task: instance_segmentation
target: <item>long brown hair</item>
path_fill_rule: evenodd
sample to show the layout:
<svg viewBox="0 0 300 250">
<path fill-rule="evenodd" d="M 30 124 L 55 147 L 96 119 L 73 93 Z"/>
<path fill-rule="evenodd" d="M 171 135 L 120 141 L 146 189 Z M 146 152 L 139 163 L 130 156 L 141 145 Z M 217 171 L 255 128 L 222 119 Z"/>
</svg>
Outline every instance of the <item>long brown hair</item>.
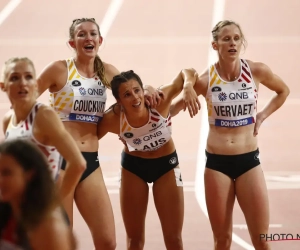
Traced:
<svg viewBox="0 0 300 250">
<path fill-rule="evenodd" d="M 95 58 L 94 65 L 94 70 L 96 74 L 100 79 L 103 84 L 108 88 L 111 89 L 110 84 L 107 80 L 105 76 L 105 68 L 103 63 L 98 54 Z M 94 18 L 81 18 L 79 19 L 74 19 L 69 29 L 69 37 L 72 41 L 74 39 L 75 31 L 76 26 L 84 22 L 90 22 L 94 23 L 97 27 L 99 35 L 100 36 L 101 36 L 100 29 L 99 25 L 97 23 Z"/>
<path fill-rule="evenodd" d="M 16 140 L 6 141 L 0 145 L 0 154 L 10 156 L 14 158 L 25 172 L 32 171 L 33 173 L 32 177 L 27 184 L 20 207 L 21 213 L 21 217 L 19 223 L 26 229 L 31 229 L 35 227 L 55 208 L 59 205 L 59 201 L 57 189 L 51 175 L 46 157 L 34 143 L 30 141 L 22 139 L 18 139 Z M 0 202 L 0 232 L 6 224 L 12 213 L 11 207 L 9 203 Z"/>
<path fill-rule="evenodd" d="M 111 82 L 111 85 L 112 93 L 116 100 L 120 99 L 119 98 L 119 88 L 122 83 L 125 83 L 132 79 L 136 80 L 139 84 L 142 90 L 143 88 L 143 83 L 141 79 L 133 70 L 129 70 L 129 71 L 122 72 L 119 74 L 114 76 Z M 115 103 L 109 107 L 108 110 L 113 109 L 113 112 L 116 113 L 115 111 L 115 107 L 119 104 L 117 103 Z"/>
</svg>

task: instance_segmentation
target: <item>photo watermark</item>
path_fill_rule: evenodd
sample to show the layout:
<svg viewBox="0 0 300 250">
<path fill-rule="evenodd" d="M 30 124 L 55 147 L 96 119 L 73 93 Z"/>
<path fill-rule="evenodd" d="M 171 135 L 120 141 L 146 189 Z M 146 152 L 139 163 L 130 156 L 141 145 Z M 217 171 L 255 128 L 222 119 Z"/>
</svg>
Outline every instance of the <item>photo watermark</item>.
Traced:
<svg viewBox="0 0 300 250">
<path fill-rule="evenodd" d="M 269 241 L 294 241 L 300 241 L 300 233 L 295 234 L 287 233 L 288 234 L 280 233 L 276 233 L 274 234 L 260 234 L 260 240 Z"/>
</svg>

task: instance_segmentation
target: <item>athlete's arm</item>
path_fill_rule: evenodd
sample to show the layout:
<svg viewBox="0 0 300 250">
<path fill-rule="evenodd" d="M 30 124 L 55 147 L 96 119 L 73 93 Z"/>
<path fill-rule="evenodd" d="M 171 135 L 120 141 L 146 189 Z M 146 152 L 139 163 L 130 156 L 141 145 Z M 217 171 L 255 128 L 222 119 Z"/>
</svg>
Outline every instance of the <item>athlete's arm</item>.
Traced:
<svg viewBox="0 0 300 250">
<path fill-rule="evenodd" d="M 77 184 L 82 174 L 86 168 L 86 162 L 81 153 L 74 140 L 65 128 L 63 124 L 55 112 L 51 107 L 45 106 L 41 106 L 36 116 L 35 124 L 40 132 L 44 135 L 47 146 L 48 145 L 54 146 L 63 157 L 67 163 L 64 177 L 62 181 L 61 188 L 61 196 L 63 200 L 68 194 L 74 191 Z"/>
<path fill-rule="evenodd" d="M 262 63 L 255 62 L 248 62 L 252 73 L 255 78 L 262 84 L 272 91 L 276 92 L 276 94 L 265 106 L 261 111 L 257 113 L 254 135 L 257 136 L 259 128 L 262 122 L 274 112 L 282 106 L 287 98 L 290 92 L 289 88 L 281 78 L 272 72 L 270 68 L 266 65 Z"/>
<path fill-rule="evenodd" d="M 164 98 L 164 94 L 159 88 L 157 89 L 150 85 L 144 85 L 143 87 L 144 91 L 145 101 L 146 105 L 150 107 L 155 108 L 159 106 Z"/>
<path fill-rule="evenodd" d="M 172 81 L 172 82 L 166 85 L 163 85 L 160 89 L 164 94 L 164 100 L 162 104 L 160 105 L 170 108 L 172 100 L 182 92 L 186 102 L 188 102 L 188 106 L 191 105 L 197 109 L 196 106 L 197 106 L 201 107 L 194 89 L 193 88 L 196 82 L 197 78 L 197 72 L 193 69 L 184 69 L 179 72 L 179 73 Z M 183 107 L 184 109 L 184 104 Z"/>
<path fill-rule="evenodd" d="M 196 81 L 193 87 L 195 91 L 197 96 L 201 95 L 205 97 L 207 91 L 208 79 L 208 72 L 206 69 L 206 71 L 201 74 L 201 75 L 197 77 Z M 185 100 L 183 94 L 179 98 L 172 102 L 170 109 L 170 112 L 171 116 L 176 116 L 180 111 L 184 109 L 184 111 L 186 106 L 185 104 Z M 190 116 L 193 117 L 194 115 L 194 114 L 190 112 Z M 200 104 L 198 104 L 199 109 L 200 108 Z"/>
<path fill-rule="evenodd" d="M 37 79 L 38 91 L 38 97 L 48 89 L 51 90 L 51 88 L 56 86 L 57 84 L 58 83 L 67 81 L 67 75 L 68 75 L 66 62 L 61 60 L 62 61 L 56 61 L 51 63 L 44 68 L 41 73 Z"/>
<path fill-rule="evenodd" d="M 99 140 L 106 135 L 106 134 L 110 132 L 110 133 L 119 134 L 120 130 L 120 124 L 119 111 L 117 107 L 118 106 L 116 106 L 108 109 L 104 114 L 102 119 L 98 124 L 97 130 L 98 140 Z M 119 113 L 114 113 L 117 112 Z"/>
<path fill-rule="evenodd" d="M 103 64 L 105 68 L 105 76 L 108 82 L 110 83 L 112 81 L 113 77 L 119 74 L 120 74 L 119 70 L 114 66 L 110 64 L 103 62 Z"/>
<path fill-rule="evenodd" d="M 156 90 L 156 89 L 149 85 L 145 85 L 144 87 L 145 93 L 145 103 L 149 106 L 150 106 L 154 108 L 159 105 L 160 105 L 161 100 L 163 99 L 163 95 L 160 90 Z M 112 65 L 107 63 L 103 63 L 105 68 L 105 74 L 107 79 L 109 83 L 112 81 L 113 77 L 119 74 L 120 74 L 120 72 L 116 67 Z"/>
<path fill-rule="evenodd" d="M 191 117 L 195 116 L 197 114 L 201 107 L 201 105 L 196 92 L 195 91 L 193 87 L 194 87 L 198 77 L 198 73 L 193 69 L 183 69 L 182 72 L 184 81 L 183 92 L 183 101 L 184 105 L 183 110 L 185 111 L 187 107 L 188 109 Z"/>
<path fill-rule="evenodd" d="M 33 231 L 30 236 L 30 243 L 34 250 L 39 250 L 76 250 L 76 245 L 75 238 L 70 228 L 66 225 L 62 218 L 48 218 L 39 225 Z"/>
</svg>

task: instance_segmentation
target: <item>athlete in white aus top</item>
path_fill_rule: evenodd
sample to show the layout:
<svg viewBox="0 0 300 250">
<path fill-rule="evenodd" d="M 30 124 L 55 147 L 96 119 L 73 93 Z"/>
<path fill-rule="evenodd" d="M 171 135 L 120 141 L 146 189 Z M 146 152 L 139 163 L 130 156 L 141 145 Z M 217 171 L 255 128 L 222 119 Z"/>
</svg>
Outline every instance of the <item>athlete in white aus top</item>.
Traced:
<svg viewBox="0 0 300 250">
<path fill-rule="evenodd" d="M 153 196 L 162 227 L 166 249 L 179 250 L 183 249 L 181 236 L 184 210 L 183 195 L 183 188 L 177 155 L 174 143 L 171 137 L 171 118 L 169 112 L 171 102 L 184 88 L 186 105 L 195 113 L 201 107 L 191 82 L 195 82 L 196 76 L 187 74 L 183 69 L 171 83 L 160 88 L 164 95 L 164 99 L 156 109 L 147 107 L 144 103 L 143 85 L 139 76 L 132 71 L 123 72 L 113 78 L 111 82 L 112 92 L 117 101 L 105 114 L 102 121 L 98 126 L 98 135 L 99 139 L 109 132 L 119 135 L 125 145 L 121 161 L 121 182 L 120 191 L 121 209 L 127 235 L 127 249 L 143 249 L 145 238 L 145 221 L 149 190 L 148 183 L 153 183 Z"/>
<path fill-rule="evenodd" d="M 284 104 L 289 93 L 289 89 L 282 79 L 273 73 L 269 67 L 262 63 L 239 58 L 241 48 L 246 42 L 240 26 L 235 22 L 228 19 L 217 23 L 212 32 L 212 47 L 218 54 L 218 61 L 198 77 L 194 88 L 198 95 L 203 95 L 207 103 L 209 127 L 206 149 L 205 190 L 208 213 L 214 237 L 215 249 L 230 249 L 232 238 L 232 215 L 235 198 L 237 198 L 245 217 L 253 245 L 257 249 L 269 249 L 268 243 L 260 238 L 260 234 L 267 234 L 269 225 L 269 208 L 267 190 L 262 169 L 260 165 L 257 137 L 259 129 L 263 121 Z M 277 93 L 261 111 L 257 112 L 257 106 L 259 83 Z M 172 104 L 171 111 L 172 116 L 176 115 L 183 107 L 182 99 Z"/>
</svg>

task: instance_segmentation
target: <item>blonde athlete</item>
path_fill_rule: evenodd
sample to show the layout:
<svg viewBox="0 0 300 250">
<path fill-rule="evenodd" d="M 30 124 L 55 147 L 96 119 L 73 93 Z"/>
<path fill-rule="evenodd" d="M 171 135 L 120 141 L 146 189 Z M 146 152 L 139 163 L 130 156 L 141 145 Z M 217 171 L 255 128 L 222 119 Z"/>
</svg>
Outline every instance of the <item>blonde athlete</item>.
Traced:
<svg viewBox="0 0 300 250">
<path fill-rule="evenodd" d="M 96 250 L 100 250 L 104 249 L 109 250 L 116 248 L 115 227 L 113 213 L 107 190 L 103 178 L 101 168 L 99 168 L 98 149 L 97 125 L 101 120 L 105 109 L 107 96 L 106 90 L 110 88 L 109 82 L 120 72 L 114 66 L 103 62 L 98 55 L 98 50 L 103 40 L 101 36 L 99 26 L 93 18 L 82 18 L 73 20 L 69 30 L 69 44 L 74 50 L 75 56 L 66 60 L 55 61 L 46 67 L 38 79 L 39 94 L 42 94 L 47 88 L 50 92 L 50 103 L 57 113 L 64 124 L 67 131 L 71 134 L 80 150 L 87 163 L 87 168 L 69 201 L 68 210 L 73 211 L 73 197 L 77 206 L 91 232 Z M 155 105 L 158 97 L 158 91 L 153 91 L 153 88 L 148 88 L 151 90 L 149 104 Z M 64 172 L 65 166 L 63 161 L 62 172 Z"/>
<path fill-rule="evenodd" d="M 206 148 L 205 190 L 208 213 L 213 233 L 216 250 L 225 250 L 230 249 L 232 238 L 232 216 L 234 203 L 236 197 L 244 214 L 253 245 L 257 249 L 270 249 L 268 243 L 260 238 L 260 234 L 267 234 L 269 225 L 269 207 L 267 190 L 263 172 L 260 163 L 257 139 L 258 132 L 262 122 L 283 105 L 289 93 L 289 89 L 282 79 L 273 73 L 267 65 L 240 58 L 240 51 L 245 42 L 245 38 L 239 25 L 233 21 L 225 20 L 216 24 L 212 31 L 213 40 L 212 47 L 218 54 L 219 60 L 200 75 L 194 87 L 198 95 L 203 95 L 207 101 L 209 130 Z M 258 93 L 260 84 L 277 93 L 261 111 L 257 110 Z M 183 108 L 183 104 L 180 100 L 172 105 L 171 112 L 173 117 Z"/>
<path fill-rule="evenodd" d="M 5 135 L 5 140 L 10 140 L 20 138 L 30 140 L 37 144 L 41 150 L 46 156 L 53 179 L 56 181 L 59 174 L 61 163 L 61 156 L 67 160 L 68 164 L 66 173 L 64 179 L 57 185 L 60 187 L 61 197 L 63 201 L 72 193 L 79 180 L 81 175 L 85 169 L 86 163 L 74 141 L 63 125 L 56 113 L 52 108 L 37 102 L 37 85 L 34 65 L 30 59 L 26 58 L 11 58 L 5 64 L 3 68 L 3 73 L 1 83 L 1 87 L 6 93 L 11 103 L 12 107 L 3 118 L 3 131 Z"/>
</svg>

